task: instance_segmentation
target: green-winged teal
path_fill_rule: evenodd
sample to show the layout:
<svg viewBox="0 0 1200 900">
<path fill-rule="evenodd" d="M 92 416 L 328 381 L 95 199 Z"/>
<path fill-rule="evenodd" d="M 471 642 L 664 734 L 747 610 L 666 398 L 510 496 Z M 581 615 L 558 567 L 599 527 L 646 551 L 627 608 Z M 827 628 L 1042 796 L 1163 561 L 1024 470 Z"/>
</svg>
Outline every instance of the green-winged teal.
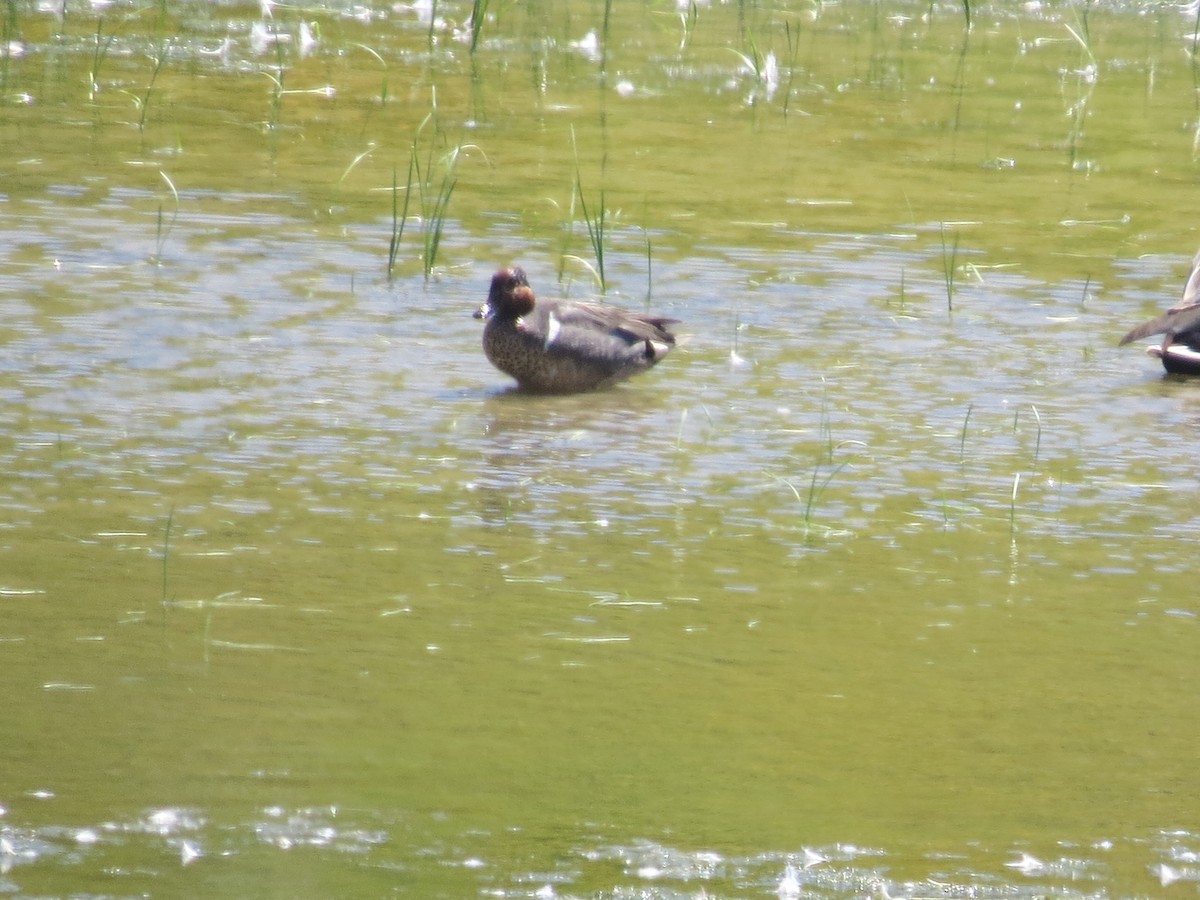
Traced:
<svg viewBox="0 0 1200 900">
<path fill-rule="evenodd" d="M 573 393 L 607 387 L 654 366 L 674 347 L 675 337 L 667 327 L 678 320 L 646 316 L 595 303 L 561 300 L 536 300 L 523 269 L 515 266 L 499 270 L 493 277 L 487 301 L 473 315 L 486 321 L 482 340 L 484 351 L 492 364 L 515 379 L 523 390 L 550 393 Z"/>
<path fill-rule="evenodd" d="M 1195 375 L 1200 374 L 1200 253 L 1196 254 L 1180 302 L 1158 317 L 1131 330 L 1119 341 L 1121 346 L 1144 337 L 1160 334 L 1166 335 L 1160 345 L 1147 347 L 1147 352 L 1161 360 L 1165 369 L 1170 373 Z"/>
</svg>

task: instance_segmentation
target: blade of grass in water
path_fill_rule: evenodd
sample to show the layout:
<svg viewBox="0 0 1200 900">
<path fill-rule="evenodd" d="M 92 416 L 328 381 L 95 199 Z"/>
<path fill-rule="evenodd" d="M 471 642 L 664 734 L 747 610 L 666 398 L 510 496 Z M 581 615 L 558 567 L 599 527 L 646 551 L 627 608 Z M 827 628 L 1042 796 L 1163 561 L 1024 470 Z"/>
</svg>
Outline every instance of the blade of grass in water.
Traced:
<svg viewBox="0 0 1200 900">
<path fill-rule="evenodd" d="M 948 248 L 946 241 L 946 230 L 945 223 L 941 223 L 940 230 L 942 253 L 943 271 L 947 300 L 948 311 L 953 312 L 953 297 L 955 288 L 956 258 L 959 242 L 959 233 L 955 229 L 953 245 Z"/>
<path fill-rule="evenodd" d="M 960 439 L 960 466 L 964 464 L 965 460 L 965 446 L 968 430 L 968 426 L 973 408 L 973 403 L 969 403 L 965 414 L 962 427 Z"/>
<path fill-rule="evenodd" d="M 471 39 L 469 52 L 473 54 L 476 52 L 479 42 L 489 3 L 488 0 L 474 0 L 472 7 L 471 20 Z"/>
<path fill-rule="evenodd" d="M 152 261 L 156 265 L 161 265 L 163 249 L 178 217 L 180 204 L 178 192 L 171 178 L 160 169 L 159 174 L 170 190 L 174 203 L 174 209 L 169 220 L 164 222 L 163 208 L 161 202 L 158 209 L 156 236 L 156 251 Z"/>
<path fill-rule="evenodd" d="M 392 200 L 392 226 L 388 258 L 388 277 L 393 275 L 413 192 L 417 194 L 422 240 L 422 264 L 426 281 L 431 277 L 441 248 L 450 203 L 457 184 L 457 168 L 460 158 L 469 150 L 480 150 L 477 145 L 460 143 L 450 147 L 439 158 L 438 151 L 448 143 L 438 124 L 436 97 L 434 93 L 433 108 L 417 127 L 410 145 L 408 179 L 403 189 L 396 182 L 396 172 L 393 168 Z M 404 194 L 403 210 L 398 209 L 398 194 L 402 189 Z M 440 177 L 434 176 L 440 167 Z"/>
<path fill-rule="evenodd" d="M 114 32 L 104 37 L 103 30 L 104 20 L 102 15 L 97 21 L 93 50 L 92 65 L 89 75 L 88 96 L 89 101 L 94 101 L 99 89 L 100 72 L 109 50 L 116 36 Z"/>
<path fill-rule="evenodd" d="M 389 77 L 388 66 L 382 55 L 367 45 L 359 43 L 353 43 L 349 46 L 357 47 L 372 56 L 379 62 L 383 69 L 383 73 L 380 86 L 379 98 L 379 102 L 381 106 L 386 104 L 389 96 Z"/>
<path fill-rule="evenodd" d="M 167 39 L 161 43 L 152 59 L 154 63 L 151 73 L 149 83 L 139 102 L 140 110 L 138 125 L 139 132 L 144 131 L 151 96 L 162 67 L 166 60 L 170 50 L 174 43 L 174 39 Z"/>
<path fill-rule="evenodd" d="M 607 154 L 601 157 L 601 179 L 602 185 L 599 195 L 599 207 L 593 216 L 584 193 L 574 129 L 572 126 L 571 133 L 572 146 L 575 156 L 575 194 L 579 201 L 581 211 L 587 228 L 589 239 L 596 262 L 596 270 L 602 294 L 606 292 L 605 257 L 605 194 L 603 183 Z"/>
<path fill-rule="evenodd" d="M 173 504 L 169 510 L 167 519 L 164 530 L 162 552 L 162 576 L 161 597 L 164 608 L 168 600 L 168 575 L 169 559 L 170 539 L 173 520 L 174 508 Z"/>
<path fill-rule="evenodd" d="M 1041 423 L 1040 414 L 1035 404 L 1030 404 L 1030 408 L 1034 417 L 1036 426 L 1035 445 L 1033 457 L 1033 462 L 1036 463 L 1040 454 L 1041 430 Z M 1014 434 L 1018 429 L 1021 409 L 1018 409 L 1014 414 L 1014 419 L 1013 426 Z"/>
<path fill-rule="evenodd" d="M 1010 501 L 1010 536 L 1015 535 L 1015 513 L 1016 503 L 1020 481 L 1020 471 L 1014 475 Z"/>
</svg>

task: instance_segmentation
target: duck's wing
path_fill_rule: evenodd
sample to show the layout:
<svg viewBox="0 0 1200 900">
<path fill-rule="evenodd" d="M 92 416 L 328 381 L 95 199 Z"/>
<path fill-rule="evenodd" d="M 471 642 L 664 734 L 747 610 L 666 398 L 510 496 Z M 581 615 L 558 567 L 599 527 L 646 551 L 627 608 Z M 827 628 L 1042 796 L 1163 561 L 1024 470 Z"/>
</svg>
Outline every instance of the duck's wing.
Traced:
<svg viewBox="0 0 1200 900">
<path fill-rule="evenodd" d="M 659 342 L 671 345 L 675 344 L 675 337 L 668 327 L 679 321 L 675 319 L 642 315 L 599 304 L 577 301 L 557 305 L 550 313 L 564 326 L 582 327 L 599 333 L 603 333 L 632 345 L 646 341 Z"/>
<path fill-rule="evenodd" d="M 1194 259 L 1180 302 L 1160 316 L 1134 328 L 1121 339 L 1120 346 L 1141 338 L 1167 332 L 1177 335 L 1188 333 L 1200 327 L 1200 251 Z"/>
</svg>

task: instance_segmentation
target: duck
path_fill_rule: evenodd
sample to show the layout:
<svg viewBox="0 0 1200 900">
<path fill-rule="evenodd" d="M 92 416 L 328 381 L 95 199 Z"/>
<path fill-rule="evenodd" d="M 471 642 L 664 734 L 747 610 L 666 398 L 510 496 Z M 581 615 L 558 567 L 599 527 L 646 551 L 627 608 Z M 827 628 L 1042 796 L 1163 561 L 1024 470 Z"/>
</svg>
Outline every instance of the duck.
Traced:
<svg viewBox="0 0 1200 900">
<path fill-rule="evenodd" d="M 676 319 L 644 315 L 593 302 L 536 298 L 523 269 L 517 265 L 499 269 L 492 278 L 487 299 L 473 316 L 486 322 L 481 340 L 486 357 L 496 368 L 516 379 L 519 390 L 536 393 L 577 393 L 607 388 L 655 366 L 671 351 L 677 341 L 669 326 L 679 323 Z"/>
<path fill-rule="evenodd" d="M 1200 251 L 1194 258 L 1181 300 L 1161 315 L 1130 330 L 1119 342 L 1119 347 L 1151 335 L 1165 334 L 1161 344 L 1147 347 L 1147 353 L 1161 360 L 1165 370 L 1170 374 L 1200 375 Z"/>
</svg>

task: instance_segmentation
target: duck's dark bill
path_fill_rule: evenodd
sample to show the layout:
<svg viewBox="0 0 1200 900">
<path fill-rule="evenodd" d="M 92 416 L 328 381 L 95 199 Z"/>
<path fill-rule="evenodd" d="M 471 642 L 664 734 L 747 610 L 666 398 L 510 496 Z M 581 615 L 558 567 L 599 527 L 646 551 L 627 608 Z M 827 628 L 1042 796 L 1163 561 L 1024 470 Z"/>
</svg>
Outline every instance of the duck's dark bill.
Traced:
<svg viewBox="0 0 1200 900">
<path fill-rule="evenodd" d="M 1166 371 L 1171 374 L 1194 375 L 1200 375 L 1200 351 L 1191 348 L 1183 344 L 1172 344 L 1164 350 L 1158 345 L 1148 347 L 1147 352 L 1161 360 Z"/>
</svg>

